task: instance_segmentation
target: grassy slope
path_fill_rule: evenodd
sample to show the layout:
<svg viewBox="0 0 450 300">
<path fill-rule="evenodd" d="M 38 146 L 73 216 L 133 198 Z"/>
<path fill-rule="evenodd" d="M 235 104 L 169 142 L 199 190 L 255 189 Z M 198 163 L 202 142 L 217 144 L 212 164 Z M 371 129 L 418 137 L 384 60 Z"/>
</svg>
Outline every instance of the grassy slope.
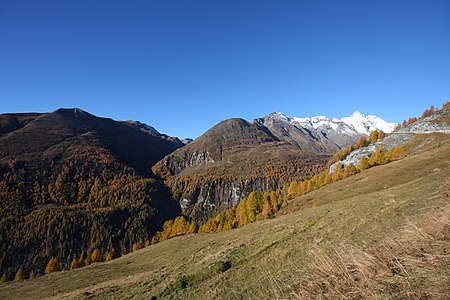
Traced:
<svg viewBox="0 0 450 300">
<path fill-rule="evenodd" d="M 276 218 L 248 225 L 242 228 L 215 234 L 182 236 L 149 247 L 107 263 L 95 264 L 85 268 L 67 272 L 55 273 L 29 281 L 8 283 L 0 287 L 0 299 L 31 299 L 51 297 L 55 299 L 81 299 L 92 296 L 108 299 L 137 299 L 146 297 L 193 299 L 235 299 L 244 298 L 259 299 L 302 298 L 327 296 L 336 297 L 391 298 L 427 296 L 444 299 L 449 290 L 448 246 L 450 238 L 448 220 L 449 214 L 450 143 L 445 141 L 425 152 L 385 166 L 376 167 L 293 200 Z"/>
</svg>

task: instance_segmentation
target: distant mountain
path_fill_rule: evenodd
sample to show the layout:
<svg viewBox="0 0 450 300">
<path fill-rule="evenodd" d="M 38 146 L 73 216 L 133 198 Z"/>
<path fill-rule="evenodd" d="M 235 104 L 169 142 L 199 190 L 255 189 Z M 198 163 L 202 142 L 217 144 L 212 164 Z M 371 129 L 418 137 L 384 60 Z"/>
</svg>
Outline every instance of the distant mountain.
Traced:
<svg viewBox="0 0 450 300">
<path fill-rule="evenodd" d="M 188 144 L 192 142 L 194 140 L 190 138 L 185 138 L 181 140 L 183 144 Z"/>
<path fill-rule="evenodd" d="M 167 156 L 152 167 L 153 172 L 165 179 L 166 185 L 170 187 L 175 199 L 179 200 L 185 213 L 199 219 L 209 217 L 224 209 L 237 204 L 239 200 L 253 190 L 266 190 L 280 187 L 284 182 L 288 182 L 294 178 L 301 179 L 311 175 L 323 166 L 335 148 L 329 145 L 318 142 L 306 130 L 295 132 L 295 143 L 288 140 L 283 140 L 276 136 L 279 134 L 258 122 L 251 122 L 241 119 L 229 119 L 219 123 L 195 140 L 184 147 L 177 150 Z"/>
<path fill-rule="evenodd" d="M 179 200 L 185 213 L 196 218 L 208 217 L 235 204 L 252 190 L 266 190 L 280 187 L 285 183 L 295 180 L 301 180 L 323 167 L 330 156 L 340 149 L 356 143 L 362 134 L 369 134 L 372 130 L 381 129 L 389 133 L 396 124 L 386 122 L 378 117 L 355 112 L 351 117 L 340 119 L 321 117 L 304 118 L 288 117 L 281 113 L 273 113 L 249 122 L 242 119 L 230 119 L 220 122 L 194 141 L 168 155 L 151 169 L 162 178 L 171 189 L 175 199 Z"/>
<path fill-rule="evenodd" d="M 295 117 L 289 117 L 280 112 L 269 114 L 268 116 L 255 120 L 257 122 L 267 127 L 281 139 L 290 139 L 294 142 L 298 142 L 295 137 L 297 131 L 308 131 L 312 137 L 318 141 L 341 148 L 356 141 L 363 134 L 368 135 L 375 130 L 382 130 L 387 133 L 392 132 L 397 124 L 395 123 L 389 123 L 374 115 L 364 115 L 356 111 L 349 117 L 345 117 L 341 119 L 332 118 L 324 116 L 319 116 L 303 118 Z"/>
<path fill-rule="evenodd" d="M 370 157 L 372 153 L 376 151 L 377 148 L 382 147 L 386 148 L 389 151 L 396 147 L 411 144 L 408 148 L 416 144 L 415 148 L 411 149 L 412 152 L 418 152 L 436 139 L 435 134 L 450 134 L 450 108 L 444 108 L 432 113 L 429 116 L 422 118 L 395 131 L 391 132 L 391 134 L 380 141 L 369 145 L 360 149 L 356 149 L 343 159 L 330 166 L 330 172 L 333 172 L 339 162 L 344 168 L 351 164 L 357 166 L 363 156 Z M 426 135 L 426 137 L 422 143 L 413 142 L 420 135 Z"/>
<path fill-rule="evenodd" d="M 71 109 L 59 109 L 50 113 L 0 114 L 0 253 L 0 273 L 14 273 L 20 267 L 27 271 L 42 271 L 49 259 L 53 256 L 66 265 L 84 251 L 101 250 L 103 254 L 114 249 L 117 255 L 130 251 L 133 243 L 142 243 L 169 218 L 173 218 L 180 210 L 179 204 L 172 200 L 170 192 L 150 170 L 151 165 L 184 144 L 177 139 L 163 135 L 150 126 L 136 122 L 123 122 L 95 116 L 77 108 Z"/>
</svg>

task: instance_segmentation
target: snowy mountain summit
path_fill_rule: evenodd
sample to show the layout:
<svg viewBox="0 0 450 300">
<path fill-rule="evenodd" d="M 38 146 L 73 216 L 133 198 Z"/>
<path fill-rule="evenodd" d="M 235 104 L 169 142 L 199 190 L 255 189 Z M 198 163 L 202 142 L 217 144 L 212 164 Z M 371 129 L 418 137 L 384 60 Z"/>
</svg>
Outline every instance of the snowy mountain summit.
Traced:
<svg viewBox="0 0 450 300">
<path fill-rule="evenodd" d="M 392 132 L 397 124 L 398 123 L 390 123 L 375 115 L 365 115 L 356 110 L 351 116 L 342 118 L 340 119 L 323 116 L 319 116 L 303 118 L 295 117 L 288 117 L 280 112 L 270 114 L 269 116 L 282 120 L 294 125 L 299 125 L 304 128 L 311 130 L 313 129 L 325 132 L 332 131 L 349 135 L 359 135 L 363 134 L 368 135 L 375 130 L 382 130 L 387 133 Z"/>
</svg>

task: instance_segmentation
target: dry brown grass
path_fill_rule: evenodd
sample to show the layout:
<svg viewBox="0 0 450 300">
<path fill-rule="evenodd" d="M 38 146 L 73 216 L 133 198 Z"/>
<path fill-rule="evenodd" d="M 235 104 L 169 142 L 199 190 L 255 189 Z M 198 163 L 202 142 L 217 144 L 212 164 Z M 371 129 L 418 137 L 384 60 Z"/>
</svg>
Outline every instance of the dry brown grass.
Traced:
<svg viewBox="0 0 450 300">
<path fill-rule="evenodd" d="M 380 244 L 368 250 L 356 246 L 349 241 L 334 245 L 328 251 L 322 247 L 316 247 L 311 250 L 310 255 L 312 259 L 312 272 L 302 283 L 300 290 L 292 292 L 292 296 L 299 299 L 423 299 L 448 299 L 450 292 L 449 270 L 450 220 L 450 205 L 448 205 L 450 180 L 437 197 L 441 197 L 443 202 L 448 204 L 443 207 L 432 209 L 423 219 L 418 222 L 407 220 L 407 226 L 394 237 L 388 237 Z M 431 281 L 427 276 L 436 276 Z"/>
</svg>

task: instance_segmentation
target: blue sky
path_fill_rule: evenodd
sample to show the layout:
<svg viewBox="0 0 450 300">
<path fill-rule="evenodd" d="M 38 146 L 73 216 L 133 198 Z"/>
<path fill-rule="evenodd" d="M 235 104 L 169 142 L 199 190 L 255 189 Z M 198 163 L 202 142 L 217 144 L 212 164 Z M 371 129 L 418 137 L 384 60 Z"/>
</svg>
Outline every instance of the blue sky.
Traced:
<svg viewBox="0 0 450 300">
<path fill-rule="evenodd" d="M 367 114 L 376 114 L 390 121 L 399 122 L 410 116 L 416 116 L 432 104 L 440 106 L 444 101 L 450 101 L 450 0 L 388 1 L 192 1 L 188 0 L 170 1 L 44 1 L 0 0 L 0 112 L 52 111 L 60 107 L 78 107 L 97 115 L 122 120 L 133 119 L 147 123 L 168 134 L 181 137 L 196 137 L 221 120 L 232 117 L 241 117 L 249 120 L 277 111 L 300 117 L 318 115 L 340 117 L 349 115 L 356 109 Z"/>
</svg>

